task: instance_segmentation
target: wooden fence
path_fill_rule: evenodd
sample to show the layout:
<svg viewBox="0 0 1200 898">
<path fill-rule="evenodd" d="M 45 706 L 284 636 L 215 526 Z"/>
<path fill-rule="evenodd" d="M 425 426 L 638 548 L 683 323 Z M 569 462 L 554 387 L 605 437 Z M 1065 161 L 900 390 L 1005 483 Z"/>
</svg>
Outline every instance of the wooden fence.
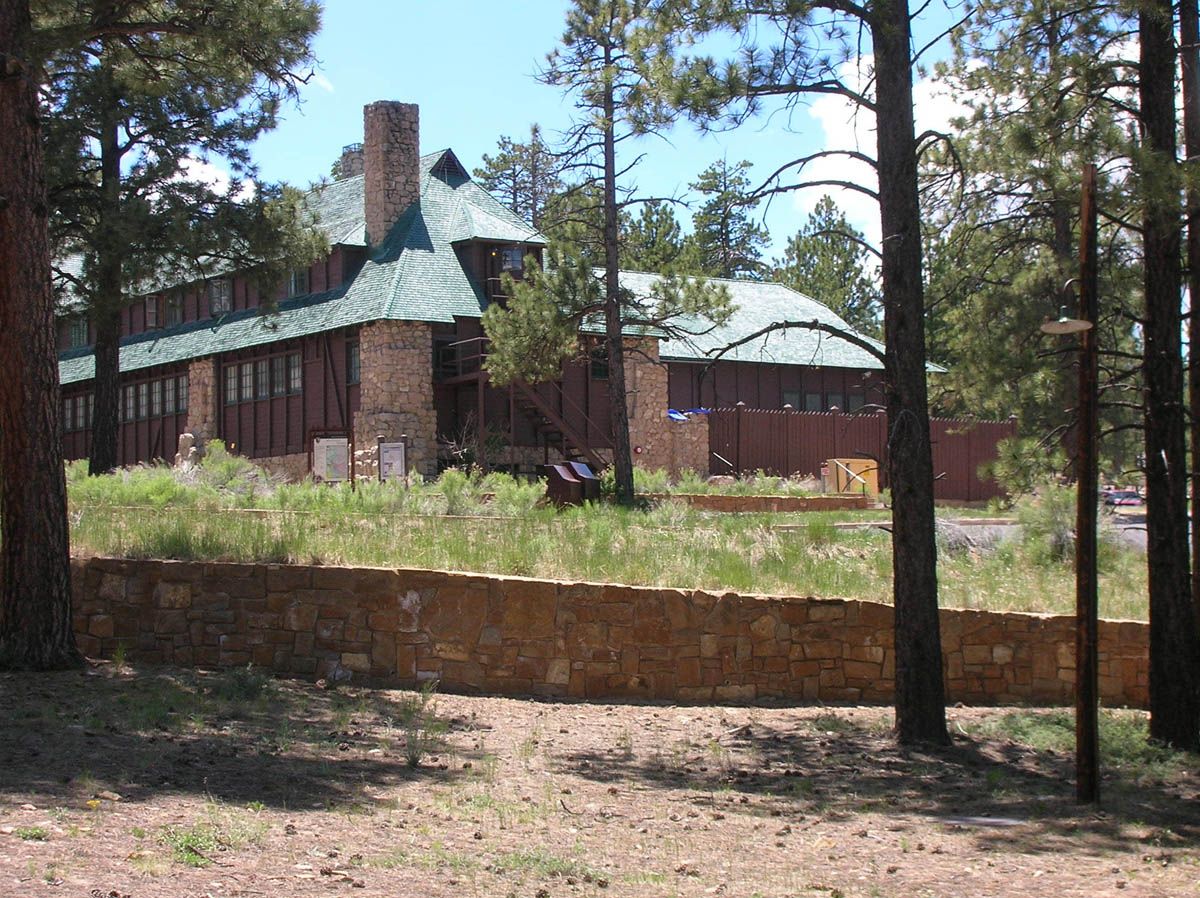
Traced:
<svg viewBox="0 0 1200 898">
<path fill-rule="evenodd" d="M 740 474 L 762 470 L 779 475 L 819 475 L 823 463 L 832 458 L 870 458 L 879 463 L 880 487 L 886 488 L 887 417 L 883 412 L 854 414 L 739 408 L 714 409 L 709 417 L 710 474 Z M 1016 435 L 1016 422 L 990 422 L 935 418 L 930 420 L 936 500 L 978 502 L 1002 495 L 1002 491 L 994 481 L 979 477 L 979 466 L 996 458 L 998 441 Z"/>
</svg>

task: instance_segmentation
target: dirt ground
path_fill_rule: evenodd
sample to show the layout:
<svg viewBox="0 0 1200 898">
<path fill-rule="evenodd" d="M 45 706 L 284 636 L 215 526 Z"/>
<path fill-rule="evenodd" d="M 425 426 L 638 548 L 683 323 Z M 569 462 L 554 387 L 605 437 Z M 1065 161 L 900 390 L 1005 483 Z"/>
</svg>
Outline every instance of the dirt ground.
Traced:
<svg viewBox="0 0 1200 898">
<path fill-rule="evenodd" d="M 865 896 L 1200 896 L 1200 771 L 1190 762 L 1167 773 L 1108 772 L 1100 810 L 1074 805 L 1069 756 L 977 734 L 1005 710 L 949 709 L 954 745 L 933 751 L 900 751 L 889 738 L 890 710 L 877 708 L 608 705 L 435 695 L 425 703 L 411 692 L 355 689 L 266 680 L 251 672 L 207 674 L 179 670 L 104 666 L 85 673 L 0 676 L 0 895 L 118 898 L 253 896 L 748 896 L 846 898 Z"/>
</svg>

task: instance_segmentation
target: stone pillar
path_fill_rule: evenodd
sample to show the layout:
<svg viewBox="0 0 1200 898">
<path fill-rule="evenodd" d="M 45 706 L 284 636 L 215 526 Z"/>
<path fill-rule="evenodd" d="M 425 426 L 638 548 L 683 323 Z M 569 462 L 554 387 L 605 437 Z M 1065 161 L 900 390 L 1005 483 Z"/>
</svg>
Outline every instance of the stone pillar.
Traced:
<svg viewBox="0 0 1200 898">
<path fill-rule="evenodd" d="M 188 370 L 188 385 L 187 431 L 194 435 L 197 445 L 202 448 L 205 443 L 217 435 L 218 398 L 217 393 L 217 369 L 215 356 L 190 360 Z"/>
<path fill-rule="evenodd" d="M 364 186 L 364 206 L 367 242 L 372 247 L 378 246 L 386 237 L 390 229 L 410 205 L 420 200 L 419 136 L 419 113 L 417 105 L 388 101 L 381 101 L 364 106 L 364 142 L 363 146 Z"/>
<path fill-rule="evenodd" d="M 408 439 L 408 470 L 432 477 L 436 472 L 436 415 L 433 400 L 432 359 L 432 327 L 425 322 L 378 321 L 364 326 L 359 331 L 360 375 L 360 408 L 354 421 L 355 443 L 360 455 L 359 476 L 373 476 L 375 468 L 374 448 L 381 433 L 387 441 L 395 441 L 405 434 Z"/>
<path fill-rule="evenodd" d="M 635 466 L 648 470 L 667 469 L 674 477 L 687 468 L 705 476 L 708 472 L 708 421 L 706 416 L 697 416 L 685 423 L 672 421 L 666 414 L 669 406 L 668 371 L 665 365 L 659 364 L 659 340 L 652 338 L 626 341 L 626 368 L 629 397 L 630 438 Z"/>
</svg>

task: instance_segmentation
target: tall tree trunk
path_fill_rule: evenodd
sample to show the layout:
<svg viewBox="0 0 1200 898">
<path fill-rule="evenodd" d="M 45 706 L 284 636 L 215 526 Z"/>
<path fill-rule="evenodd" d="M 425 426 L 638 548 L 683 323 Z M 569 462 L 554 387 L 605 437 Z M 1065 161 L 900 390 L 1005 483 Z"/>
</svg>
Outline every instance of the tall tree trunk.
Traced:
<svg viewBox="0 0 1200 898">
<path fill-rule="evenodd" d="M 1200 521 L 1200 307 L 1200 194 L 1200 186 L 1191 185 L 1187 193 L 1187 279 L 1191 308 L 1188 324 L 1189 363 L 1188 368 L 1188 390 L 1191 418 L 1191 521 Z M 1180 0 L 1180 20 L 1185 153 L 1188 168 L 1194 177 L 1200 162 L 1200 11 L 1196 0 Z M 1196 613 L 1200 617 L 1200 525 L 1191 528 L 1192 599 Z"/>
<path fill-rule="evenodd" d="M 615 139 L 614 135 L 615 107 L 613 87 L 611 81 L 605 85 L 603 139 L 603 186 L 605 285 L 605 326 L 608 361 L 609 393 L 616 495 L 619 504 L 630 505 L 634 499 L 634 487 L 624 360 L 623 320 L 619 289 L 618 213 L 616 199 Z M 606 65 L 611 65 L 611 50 L 606 49 Z"/>
<path fill-rule="evenodd" d="M 94 405 L 89 470 L 90 475 L 108 474 L 117 466 L 120 401 L 119 373 L 120 311 L 123 305 L 122 277 L 123 251 L 120 225 L 121 157 L 117 116 L 118 98 L 109 72 L 105 114 L 101 125 L 100 152 L 101 159 L 100 212 L 98 223 L 96 292 L 91 301 L 91 311 L 96 330 L 94 349 Z"/>
<path fill-rule="evenodd" d="M 938 608 L 932 462 L 927 396 L 920 218 L 913 111 L 909 18 L 906 0 L 879 0 L 870 16 L 875 57 L 877 135 L 882 239 L 882 280 L 886 343 L 885 356 L 888 426 L 888 467 L 892 498 L 896 673 L 895 699 L 897 736 L 901 743 L 948 743 Z"/>
<path fill-rule="evenodd" d="M 0 555 L 0 667 L 50 669 L 79 664 L 72 628 L 67 516 L 53 300 L 50 278 L 47 212 L 37 96 L 37 73 L 30 59 L 31 22 L 28 0 L 0 0 L 0 173 Z"/>
<path fill-rule="evenodd" d="M 1187 481 L 1180 311 L 1180 212 L 1176 182 L 1175 52 L 1171 0 L 1144 0 L 1139 11 L 1140 59 L 1140 111 L 1144 140 L 1142 164 L 1145 317 L 1143 369 L 1145 381 L 1144 422 L 1145 429 L 1150 635 L 1150 736 L 1180 749 L 1200 750 L 1200 633 L 1192 600 L 1188 555 Z"/>
</svg>

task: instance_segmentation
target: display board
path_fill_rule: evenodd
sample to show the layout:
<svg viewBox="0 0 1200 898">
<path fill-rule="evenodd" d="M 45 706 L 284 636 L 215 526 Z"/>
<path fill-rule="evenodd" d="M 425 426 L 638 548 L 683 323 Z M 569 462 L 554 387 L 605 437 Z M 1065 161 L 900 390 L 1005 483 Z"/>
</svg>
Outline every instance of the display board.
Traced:
<svg viewBox="0 0 1200 898">
<path fill-rule="evenodd" d="M 407 475 L 406 445 L 402 442 L 379 442 L 379 475 L 381 481 L 394 480 L 404 480 Z"/>
<path fill-rule="evenodd" d="M 340 482 L 348 480 L 350 476 L 349 464 L 350 458 L 349 439 L 344 437 L 319 437 L 313 439 L 312 462 L 312 473 L 315 480 L 325 482 Z"/>
</svg>

